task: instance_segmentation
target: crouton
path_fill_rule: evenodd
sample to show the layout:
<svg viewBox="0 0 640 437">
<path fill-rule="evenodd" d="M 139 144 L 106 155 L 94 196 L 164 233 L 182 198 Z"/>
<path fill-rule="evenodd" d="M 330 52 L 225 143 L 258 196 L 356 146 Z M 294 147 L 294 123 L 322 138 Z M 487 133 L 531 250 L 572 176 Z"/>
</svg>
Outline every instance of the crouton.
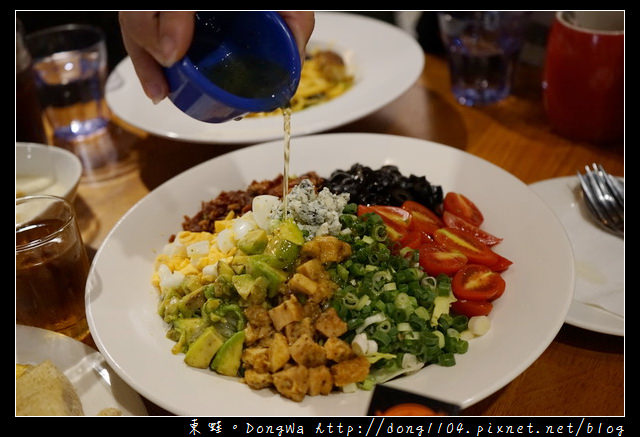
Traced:
<svg viewBox="0 0 640 437">
<path fill-rule="evenodd" d="M 300 273 L 295 273 L 289 281 L 289 288 L 293 291 L 303 293 L 308 296 L 312 297 L 318 293 L 318 283 L 306 276 Z"/>
<path fill-rule="evenodd" d="M 327 235 L 316 237 L 310 241 L 306 242 L 302 247 L 301 252 L 302 255 L 319 259 L 321 263 L 325 264 L 331 262 L 339 262 L 345 259 L 351 255 L 351 247 L 348 243 L 344 242 L 333 236 Z"/>
<path fill-rule="evenodd" d="M 324 348 L 326 355 L 327 359 L 337 362 L 341 362 L 355 357 L 355 354 L 350 345 L 346 342 L 336 337 L 329 337 L 324 344 Z"/>
<path fill-rule="evenodd" d="M 312 321 L 310 317 L 306 316 L 301 321 L 297 322 L 293 322 L 285 326 L 284 333 L 288 340 L 289 344 L 293 344 L 297 339 L 304 335 L 314 338 L 315 334 L 315 329 L 313 325 Z"/>
<path fill-rule="evenodd" d="M 250 347 L 243 351 L 241 359 L 243 364 L 245 368 L 254 370 L 260 373 L 268 372 L 269 368 L 269 349 L 265 347 Z"/>
<path fill-rule="evenodd" d="M 269 371 L 273 373 L 281 369 L 290 357 L 289 346 L 286 337 L 280 333 L 275 333 L 268 349 L 269 363 Z"/>
<path fill-rule="evenodd" d="M 322 278 L 326 277 L 327 273 L 322 264 L 317 258 L 312 258 L 296 268 L 296 272 L 301 274 L 311 279 L 312 280 L 317 281 Z"/>
<path fill-rule="evenodd" d="M 303 305 L 303 311 L 304 317 L 308 317 L 312 320 L 315 320 L 319 315 L 322 311 L 320 306 L 319 303 L 311 301 L 312 300 L 307 300 Z"/>
<path fill-rule="evenodd" d="M 323 347 L 317 343 L 313 341 L 313 339 L 305 335 L 301 337 L 294 343 L 289 348 L 292 359 L 297 363 L 306 367 L 316 367 L 325 364 L 326 358 L 326 353 Z"/>
<path fill-rule="evenodd" d="M 275 331 L 271 325 L 267 326 L 256 327 L 250 323 L 245 326 L 245 344 L 249 346 L 253 345 L 270 336 Z"/>
<path fill-rule="evenodd" d="M 362 356 L 357 356 L 357 357 L 335 364 L 331 366 L 331 372 L 333 377 L 334 385 L 340 387 L 353 383 L 361 382 L 366 378 L 369 372 L 370 365 L 367 359 Z"/>
<path fill-rule="evenodd" d="M 302 320 L 303 316 L 303 310 L 302 306 L 295 296 L 296 295 L 291 295 L 288 300 L 284 301 L 284 302 L 268 311 L 268 313 L 276 330 L 280 331 L 288 324 L 293 322 Z"/>
<path fill-rule="evenodd" d="M 266 308 L 260 305 L 251 305 L 244 310 L 244 313 L 247 318 L 248 323 L 251 323 L 253 326 L 258 327 L 271 326 L 272 323 Z"/>
<path fill-rule="evenodd" d="M 273 383 L 277 391 L 284 396 L 295 401 L 299 402 L 303 400 L 308 390 L 308 370 L 306 367 L 299 365 L 295 365 L 273 374 Z"/>
<path fill-rule="evenodd" d="M 333 390 L 333 378 L 330 369 L 325 366 L 319 366 L 308 369 L 308 394 L 312 396 L 319 395 L 327 395 Z"/>
<path fill-rule="evenodd" d="M 338 315 L 334 308 L 330 307 L 317 317 L 315 324 L 315 328 L 325 336 L 327 337 L 338 337 L 346 332 L 347 332 L 347 325 Z"/>
<path fill-rule="evenodd" d="M 244 382 L 250 387 L 257 390 L 265 388 L 271 386 L 273 383 L 273 376 L 269 373 L 262 373 L 251 369 L 247 369 L 244 373 Z"/>
</svg>

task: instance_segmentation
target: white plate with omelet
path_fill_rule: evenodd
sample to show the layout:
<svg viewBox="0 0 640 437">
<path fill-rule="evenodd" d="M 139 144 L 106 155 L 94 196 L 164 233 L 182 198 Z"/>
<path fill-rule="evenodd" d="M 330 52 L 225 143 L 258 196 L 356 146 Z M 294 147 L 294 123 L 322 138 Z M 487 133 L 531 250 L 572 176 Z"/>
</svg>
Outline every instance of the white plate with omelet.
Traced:
<svg viewBox="0 0 640 437">
<path fill-rule="evenodd" d="M 66 392 L 76 395 L 66 397 L 76 399 L 75 405 L 70 408 L 60 405 L 58 409 L 49 405 L 45 411 L 71 411 L 78 415 L 92 416 L 103 415 L 146 416 L 147 411 L 140 396 L 117 375 L 106 362 L 100 352 L 82 343 L 64 335 L 51 331 L 28 326 L 16 325 L 16 347 L 15 356 L 18 376 L 19 365 L 28 365 L 37 366 L 48 360 L 67 378 L 74 390 Z M 48 397 L 42 393 L 48 389 L 43 386 L 37 396 L 37 402 L 60 402 L 60 397 L 55 395 Z M 62 387 L 55 387 L 61 382 L 51 382 L 51 392 L 61 391 Z M 56 379 L 54 373 L 50 369 L 47 374 Z M 82 411 L 78 411 L 77 398 L 79 399 Z M 30 408 L 31 413 L 40 409 Z M 16 384 L 16 391 L 20 388 Z"/>
<path fill-rule="evenodd" d="M 468 352 L 457 356 L 453 367 L 431 365 L 415 373 L 389 381 L 385 385 L 453 404 L 465 409 L 501 389 L 529 367 L 548 347 L 564 323 L 574 290 L 574 258 L 566 232 L 550 208 L 524 183 L 502 169 L 482 159 L 455 148 L 414 138 L 378 134 L 338 133 L 294 138 L 291 143 L 291 175 L 301 175 L 311 170 L 326 178 L 336 169 L 349 169 L 355 162 L 375 169 L 385 165 L 396 165 L 403 174 L 423 176 L 444 190 L 463 193 L 475 202 L 484 214 L 486 231 L 504 239 L 495 251 L 514 262 L 503 274 L 507 287 L 490 314 L 491 328 L 486 334 L 469 342 Z M 359 416 L 367 414 L 373 393 L 364 389 L 349 393 L 335 392 L 325 396 L 307 396 L 300 402 L 294 402 L 269 389 L 253 390 L 237 377 L 222 376 L 209 370 L 186 366 L 184 354 L 171 352 L 176 342 L 167 337 L 168 326 L 159 314 L 160 295 L 152 284 L 155 261 L 169 241 L 181 231 L 184 218 L 198 212 L 203 203 L 215 198 L 223 191 L 244 190 L 253 181 L 271 180 L 283 171 L 282 144 L 280 140 L 244 148 L 202 163 L 160 185 L 127 212 L 109 234 L 95 256 L 87 283 L 86 296 L 87 318 L 94 341 L 111 367 L 142 396 L 174 414 L 188 416 Z"/>
<path fill-rule="evenodd" d="M 412 36 L 398 27 L 379 20 L 352 13 L 326 12 L 317 12 L 314 30 L 307 48 L 307 55 L 316 49 L 333 51 L 342 58 L 348 72 L 353 78 L 353 85 L 333 99 L 293 113 L 291 121 L 291 136 L 297 136 L 320 132 L 346 124 L 370 114 L 391 102 L 413 85 L 422 72 L 424 64 L 424 54 L 420 46 Z M 144 93 L 130 58 L 126 57 L 115 68 L 109 77 L 106 86 L 106 101 L 115 115 L 129 125 L 150 133 L 175 140 L 203 143 L 252 143 L 271 140 L 283 137 L 283 117 L 276 115 L 255 118 L 247 117 L 240 120 L 217 124 L 203 122 L 190 117 L 175 107 L 168 98 L 155 105 Z"/>
</svg>

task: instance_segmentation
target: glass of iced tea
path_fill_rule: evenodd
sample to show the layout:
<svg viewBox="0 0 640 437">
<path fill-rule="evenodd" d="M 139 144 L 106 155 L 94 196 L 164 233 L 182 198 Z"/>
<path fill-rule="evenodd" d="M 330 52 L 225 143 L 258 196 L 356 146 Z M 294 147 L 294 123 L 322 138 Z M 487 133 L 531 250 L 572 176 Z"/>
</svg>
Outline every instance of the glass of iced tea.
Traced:
<svg viewBox="0 0 640 437">
<path fill-rule="evenodd" d="M 37 195 L 16 198 L 16 280 L 15 299 L 16 323 L 38 327 L 58 332 L 83 341 L 89 333 L 85 312 L 84 295 L 89 266 L 88 256 L 76 221 L 73 206 L 63 198 L 47 195 Z"/>
</svg>

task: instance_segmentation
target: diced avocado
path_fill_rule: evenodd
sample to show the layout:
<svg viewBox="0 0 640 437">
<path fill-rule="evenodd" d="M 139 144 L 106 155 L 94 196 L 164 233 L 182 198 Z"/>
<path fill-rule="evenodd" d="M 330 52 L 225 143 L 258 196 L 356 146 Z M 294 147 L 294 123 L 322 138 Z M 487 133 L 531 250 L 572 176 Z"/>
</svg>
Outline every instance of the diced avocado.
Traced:
<svg viewBox="0 0 640 437">
<path fill-rule="evenodd" d="M 218 276 L 214 282 L 213 285 L 214 288 L 213 295 L 218 298 L 229 298 L 233 297 L 233 286 L 231 281 L 233 276 L 229 276 L 229 278 L 222 276 Z"/>
<path fill-rule="evenodd" d="M 224 338 L 216 331 L 214 327 L 208 326 L 203 332 L 189 347 L 185 355 L 184 361 L 188 366 L 199 368 L 207 368 L 210 364 L 214 356 L 224 343 Z"/>
<path fill-rule="evenodd" d="M 292 219 L 288 219 L 281 222 L 278 227 L 274 230 L 274 234 L 276 238 L 281 239 L 285 239 L 299 246 L 303 245 L 305 241 L 304 236 L 302 232 Z"/>
<path fill-rule="evenodd" d="M 203 318 L 208 318 L 212 322 L 216 322 L 221 318 L 215 312 L 222 302 L 216 298 L 210 298 L 202 305 L 201 312 Z"/>
<path fill-rule="evenodd" d="M 200 309 L 206 300 L 204 293 L 204 287 L 200 287 L 200 288 L 196 290 L 191 292 L 180 299 L 178 306 L 180 313 L 185 317 L 192 317 L 196 310 Z"/>
<path fill-rule="evenodd" d="M 229 280 L 227 281 L 231 281 L 232 276 L 235 276 L 235 272 L 231 266 L 226 262 L 221 260 L 217 262 L 218 274 L 218 278 L 222 277 L 223 278 Z"/>
<path fill-rule="evenodd" d="M 250 231 L 237 242 L 237 245 L 240 250 L 249 255 L 257 254 L 262 253 L 267 245 L 268 241 L 268 237 L 266 231 L 262 229 L 255 229 Z"/>
<path fill-rule="evenodd" d="M 297 260 L 301 246 L 294 243 L 289 240 L 281 238 L 274 238 L 267 247 L 266 252 L 274 258 L 273 263 L 277 268 L 287 269 Z"/>
<path fill-rule="evenodd" d="M 202 287 L 202 283 L 197 275 L 186 275 L 181 286 L 186 294 L 190 293 L 197 290 Z"/>
<path fill-rule="evenodd" d="M 232 278 L 232 283 L 238 293 L 243 299 L 258 303 L 262 303 L 266 297 L 266 293 L 269 283 L 267 279 L 263 276 L 254 277 L 249 274 L 243 274 L 241 275 L 237 275 Z"/>
<path fill-rule="evenodd" d="M 207 321 L 201 318 L 197 317 L 191 318 L 184 318 L 176 319 L 173 323 L 173 328 L 180 332 L 185 334 L 188 344 L 192 343 L 205 329 L 208 325 Z"/>
<path fill-rule="evenodd" d="M 255 278 L 248 274 L 243 274 L 241 275 L 237 275 L 232 278 L 232 283 L 239 295 L 244 299 L 246 299 L 252 291 L 255 280 Z"/>
<path fill-rule="evenodd" d="M 179 339 L 172 349 L 172 353 L 179 353 L 188 349 L 189 345 L 195 341 L 204 331 L 207 326 L 209 325 L 207 321 L 201 318 L 178 318 L 173 321 L 173 328 L 169 331 L 171 334 L 170 338 L 174 339 L 175 337 L 179 335 Z"/>
<path fill-rule="evenodd" d="M 255 277 L 262 276 L 266 278 L 268 283 L 268 291 L 269 295 L 274 295 L 278 290 L 281 284 L 283 284 L 288 278 L 288 274 L 282 270 L 267 263 L 265 259 L 259 255 L 250 258 L 249 264 L 249 274 Z"/>
<path fill-rule="evenodd" d="M 228 339 L 220 348 L 211 362 L 211 369 L 222 375 L 231 376 L 237 376 L 240 365 L 245 335 L 243 330 L 237 332 Z"/>
<path fill-rule="evenodd" d="M 242 254 L 238 253 L 233 258 L 230 265 L 233 270 L 235 274 L 242 274 L 246 272 L 246 268 L 249 261 L 249 255 Z"/>
</svg>

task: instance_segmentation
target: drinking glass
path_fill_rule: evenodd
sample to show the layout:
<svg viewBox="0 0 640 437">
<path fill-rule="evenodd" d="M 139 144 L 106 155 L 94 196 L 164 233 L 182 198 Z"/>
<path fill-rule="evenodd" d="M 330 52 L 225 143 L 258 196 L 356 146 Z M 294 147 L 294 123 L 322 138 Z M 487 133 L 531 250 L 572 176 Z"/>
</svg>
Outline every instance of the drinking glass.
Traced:
<svg viewBox="0 0 640 437">
<path fill-rule="evenodd" d="M 90 331 L 86 320 L 84 295 L 89 266 L 88 256 L 81 237 L 72 205 L 63 198 L 49 195 L 37 195 L 16 198 L 16 280 L 15 299 L 16 323 L 47 329 L 62 333 L 78 340 L 84 340 Z"/>
<path fill-rule="evenodd" d="M 441 37 L 447 51 L 450 73 L 452 91 L 458 103 L 469 106 L 476 106 L 489 104 L 502 100 L 510 94 L 517 60 L 523 44 L 529 13 L 525 12 L 481 11 L 469 11 L 465 12 L 438 12 L 438 19 Z"/>
</svg>

